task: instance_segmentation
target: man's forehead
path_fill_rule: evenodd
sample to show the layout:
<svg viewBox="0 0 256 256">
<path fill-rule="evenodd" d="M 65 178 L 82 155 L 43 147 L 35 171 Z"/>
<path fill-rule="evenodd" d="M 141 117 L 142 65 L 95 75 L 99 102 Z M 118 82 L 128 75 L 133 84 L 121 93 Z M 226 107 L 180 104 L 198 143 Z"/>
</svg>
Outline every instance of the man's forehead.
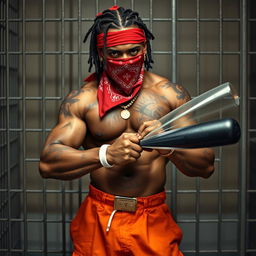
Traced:
<svg viewBox="0 0 256 256">
<path fill-rule="evenodd" d="M 121 44 L 123 45 L 118 45 L 106 48 L 108 49 L 106 50 L 111 50 L 122 51 L 132 49 L 136 47 L 140 47 L 144 45 L 145 44 Z"/>
</svg>

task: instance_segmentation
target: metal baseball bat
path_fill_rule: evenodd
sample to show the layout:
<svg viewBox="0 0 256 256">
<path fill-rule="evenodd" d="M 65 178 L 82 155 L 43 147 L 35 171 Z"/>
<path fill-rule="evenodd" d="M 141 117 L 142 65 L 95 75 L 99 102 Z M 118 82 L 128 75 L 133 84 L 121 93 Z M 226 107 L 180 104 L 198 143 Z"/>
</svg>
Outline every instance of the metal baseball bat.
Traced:
<svg viewBox="0 0 256 256">
<path fill-rule="evenodd" d="M 239 141 L 241 132 L 240 127 L 237 121 L 230 118 L 212 121 L 211 121 L 189 126 L 172 130 L 155 135 L 155 136 L 143 139 L 140 141 L 140 145 L 144 148 L 168 149 L 171 148 L 198 148 L 213 147 L 222 146 L 226 145 L 233 144 Z"/>
</svg>

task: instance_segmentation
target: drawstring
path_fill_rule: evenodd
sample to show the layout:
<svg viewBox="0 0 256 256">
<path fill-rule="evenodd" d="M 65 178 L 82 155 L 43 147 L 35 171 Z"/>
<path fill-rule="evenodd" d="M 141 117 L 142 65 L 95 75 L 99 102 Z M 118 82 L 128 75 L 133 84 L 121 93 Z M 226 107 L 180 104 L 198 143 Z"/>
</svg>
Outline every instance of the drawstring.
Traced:
<svg viewBox="0 0 256 256">
<path fill-rule="evenodd" d="M 117 212 L 117 210 L 113 210 L 108 221 L 107 227 L 106 230 L 107 233 L 110 229 L 110 228 L 112 221 L 113 218 L 115 213 Z"/>
</svg>

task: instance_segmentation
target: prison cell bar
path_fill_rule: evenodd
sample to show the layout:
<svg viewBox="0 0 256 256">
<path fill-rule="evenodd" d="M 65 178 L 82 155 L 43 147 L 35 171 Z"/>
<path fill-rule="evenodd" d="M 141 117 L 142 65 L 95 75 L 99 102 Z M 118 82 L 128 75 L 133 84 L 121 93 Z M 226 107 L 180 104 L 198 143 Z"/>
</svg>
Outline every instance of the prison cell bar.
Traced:
<svg viewBox="0 0 256 256">
<path fill-rule="evenodd" d="M 239 230 L 240 238 L 240 242 L 239 246 L 241 256 L 246 254 L 246 223 L 247 191 L 247 170 L 248 150 L 247 145 L 248 131 L 247 122 L 248 118 L 244 113 L 248 109 L 248 105 L 247 78 L 247 0 L 241 0 L 240 3 L 240 65 L 240 85 L 241 105 L 240 118 L 241 128 L 242 134 L 241 132 L 240 152 L 241 156 L 240 161 L 240 219 L 240 226 Z M 254 251 L 256 252 L 256 247 Z"/>
</svg>

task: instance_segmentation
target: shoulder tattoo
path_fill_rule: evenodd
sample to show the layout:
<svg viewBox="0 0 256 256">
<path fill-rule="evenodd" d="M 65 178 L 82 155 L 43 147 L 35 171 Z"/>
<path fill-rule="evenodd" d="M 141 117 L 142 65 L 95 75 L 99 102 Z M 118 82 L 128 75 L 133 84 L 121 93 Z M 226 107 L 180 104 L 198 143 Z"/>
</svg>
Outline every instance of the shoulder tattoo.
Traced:
<svg viewBox="0 0 256 256">
<path fill-rule="evenodd" d="M 61 105 L 60 110 L 60 114 L 62 114 L 66 117 L 72 116 L 70 109 L 70 106 L 75 103 L 81 100 L 79 99 L 74 98 L 79 95 L 79 94 L 84 91 L 81 89 L 79 90 L 75 90 L 70 93 L 64 100 Z"/>
<path fill-rule="evenodd" d="M 188 92 L 183 86 L 176 84 L 170 83 L 172 82 L 168 82 L 164 84 L 160 87 L 165 88 L 172 88 L 175 92 L 176 94 L 176 98 L 179 100 L 183 100 L 187 101 L 191 99 L 191 98 Z"/>
</svg>

